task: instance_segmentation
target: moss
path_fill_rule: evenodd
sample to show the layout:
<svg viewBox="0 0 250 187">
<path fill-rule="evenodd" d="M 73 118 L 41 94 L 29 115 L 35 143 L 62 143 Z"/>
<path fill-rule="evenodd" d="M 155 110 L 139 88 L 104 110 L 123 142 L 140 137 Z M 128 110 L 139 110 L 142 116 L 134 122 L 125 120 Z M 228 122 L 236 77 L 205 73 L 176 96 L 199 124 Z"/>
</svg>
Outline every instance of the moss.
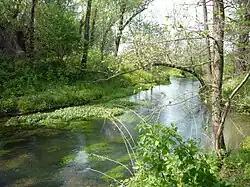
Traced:
<svg viewBox="0 0 250 187">
<path fill-rule="evenodd" d="M 20 186 L 24 187 L 35 186 L 37 183 L 38 179 L 35 177 L 31 178 L 22 178 L 17 180 L 13 183 L 10 185 L 13 187 L 20 187 Z"/>
<path fill-rule="evenodd" d="M 109 140 L 109 142 L 114 143 L 120 144 L 124 144 L 124 141 L 121 136 L 114 136 L 116 137 L 111 137 L 113 138 Z"/>
<path fill-rule="evenodd" d="M 19 139 L 12 139 L 2 142 L 1 143 L 5 145 L 8 144 L 17 144 L 17 143 L 25 141 L 25 139 L 21 138 L 17 138 Z"/>
<path fill-rule="evenodd" d="M 12 150 L 5 150 L 1 149 L 0 152 L 0 157 L 6 156 L 12 152 Z"/>
<path fill-rule="evenodd" d="M 21 165 L 28 159 L 29 155 L 27 154 L 20 154 L 22 155 L 18 155 L 18 156 L 11 159 L 5 162 L 4 162 L 2 167 L 6 169 L 13 169 L 17 168 Z"/>
<path fill-rule="evenodd" d="M 133 158 L 133 155 L 130 155 L 129 157 L 129 154 L 127 154 L 117 159 L 118 162 L 123 163 L 127 163 L 131 160 L 130 156 Z"/>
<path fill-rule="evenodd" d="M 113 168 L 110 170 L 104 173 L 107 175 L 106 177 L 104 174 L 101 178 L 106 181 L 112 181 L 111 177 L 110 179 L 111 176 L 112 178 L 119 180 L 124 179 L 125 175 L 125 173 L 126 169 L 122 166 L 118 166 L 114 168 Z M 110 176 L 110 177 L 107 177 L 109 176 Z"/>
<path fill-rule="evenodd" d="M 89 146 L 85 147 L 85 149 L 84 150 L 89 153 L 98 153 L 102 152 L 102 154 L 106 154 L 112 152 L 113 149 L 114 151 L 114 147 L 111 146 L 108 142 L 104 141 L 100 142 L 102 143 L 93 144 Z"/>
<path fill-rule="evenodd" d="M 73 162 L 76 157 L 76 154 L 72 154 L 70 155 L 65 156 L 61 159 L 60 163 L 63 165 L 67 165 Z"/>
</svg>

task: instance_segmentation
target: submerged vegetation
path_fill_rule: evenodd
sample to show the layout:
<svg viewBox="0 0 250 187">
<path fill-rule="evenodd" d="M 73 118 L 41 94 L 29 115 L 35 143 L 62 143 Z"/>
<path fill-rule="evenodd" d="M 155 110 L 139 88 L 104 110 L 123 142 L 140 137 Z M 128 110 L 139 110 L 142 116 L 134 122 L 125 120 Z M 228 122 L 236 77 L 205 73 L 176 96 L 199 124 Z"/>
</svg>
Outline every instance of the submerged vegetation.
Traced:
<svg viewBox="0 0 250 187">
<path fill-rule="evenodd" d="M 248 0 L 232 0 L 228 2 L 217 0 L 185 3 L 166 14 L 162 23 L 157 19 L 149 19 L 148 7 L 161 1 L 147 0 L 13 0 L 0 0 L 0 117 L 8 117 L 0 122 L 0 165 L 0 174 L 4 174 L 0 179 L 0 185 L 16 186 L 21 185 L 55 186 L 43 164 L 46 159 L 53 167 L 52 171 L 62 176 L 66 186 L 75 186 L 74 182 L 82 173 L 91 171 L 100 174 L 99 179 L 89 177 L 94 180 L 103 180 L 110 184 L 131 187 L 172 186 L 176 187 L 195 186 L 250 186 L 250 141 L 249 137 L 244 140 L 239 150 L 226 150 L 224 137 L 225 123 L 228 113 L 235 112 L 250 114 L 250 56 L 249 27 L 250 17 Z M 201 90 L 211 107 L 211 125 L 213 129 L 213 141 L 214 151 L 200 149 L 196 142 L 180 136 L 177 127 L 159 124 L 151 119 L 149 124 L 135 112 L 134 113 L 139 120 L 132 118 L 130 114 L 117 118 L 128 110 L 143 104 L 129 101 L 127 97 L 157 85 L 170 83 L 170 76 L 198 79 Z M 96 127 L 92 123 L 102 119 L 102 128 L 108 137 L 113 129 L 119 136 L 113 137 L 108 141 L 101 136 L 95 137 Z M 49 141 L 52 137 L 60 136 L 62 132 L 72 137 L 66 140 L 73 144 L 80 141 L 84 146 L 70 146 L 60 139 L 59 146 Z M 137 141 L 122 121 L 137 125 L 140 135 Z M 30 140 L 39 150 L 37 155 L 28 154 L 30 150 L 22 149 Z M 41 137 L 48 140 L 45 147 L 40 147 L 36 137 Z M 32 156 L 38 167 L 34 171 L 29 161 Z M 203 17 L 190 15 L 190 10 L 197 13 L 203 10 Z M 103 129 L 107 119 L 112 121 L 110 129 Z M 76 135 L 71 132 L 83 134 L 76 140 L 70 139 Z M 169 101 L 163 107 L 169 107 L 177 103 Z M 50 155 L 57 151 L 58 155 L 50 160 Z M 76 166 L 74 172 L 68 171 L 72 165 Z M 123 154 L 114 151 L 115 147 L 121 149 Z M 196 119 L 197 112 L 192 114 L 186 113 Z M 104 160 L 109 162 L 104 169 Z M 96 141 L 88 143 L 90 137 Z M 64 167 L 62 171 L 58 172 L 58 167 Z M 213 3 L 213 9 L 206 8 Z M 95 166 L 104 170 L 94 170 Z M 55 181 L 61 186 L 62 181 Z M 168 95 L 160 92 L 159 95 Z M 185 92 L 181 97 L 186 97 Z"/>
</svg>

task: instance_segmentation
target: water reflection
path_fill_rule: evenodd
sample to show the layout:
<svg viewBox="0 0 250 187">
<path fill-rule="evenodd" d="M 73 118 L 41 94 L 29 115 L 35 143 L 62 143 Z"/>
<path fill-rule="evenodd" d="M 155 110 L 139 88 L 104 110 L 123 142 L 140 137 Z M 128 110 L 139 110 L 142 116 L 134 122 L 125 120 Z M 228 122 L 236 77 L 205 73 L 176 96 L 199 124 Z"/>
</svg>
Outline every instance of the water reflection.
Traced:
<svg viewBox="0 0 250 187">
<path fill-rule="evenodd" d="M 180 133 L 183 137 L 196 139 L 199 141 L 203 142 L 202 144 L 206 143 L 207 136 L 204 133 L 204 128 L 208 126 L 209 118 L 209 114 L 205 105 L 201 103 L 200 98 L 198 94 L 199 86 L 199 82 L 194 80 L 189 79 L 175 78 L 171 78 L 171 85 L 164 85 L 156 86 L 150 90 L 141 92 L 136 95 L 130 98 L 134 101 L 147 101 L 153 104 L 149 107 L 140 107 L 137 111 L 140 115 L 145 116 L 152 121 L 157 121 L 164 124 L 169 125 L 173 122 L 178 128 Z"/>
<path fill-rule="evenodd" d="M 228 149 L 238 149 L 243 139 L 250 135 L 250 116 L 247 115 L 231 114 L 226 120 L 224 132 L 225 136 L 225 142 L 227 146 Z"/>
</svg>

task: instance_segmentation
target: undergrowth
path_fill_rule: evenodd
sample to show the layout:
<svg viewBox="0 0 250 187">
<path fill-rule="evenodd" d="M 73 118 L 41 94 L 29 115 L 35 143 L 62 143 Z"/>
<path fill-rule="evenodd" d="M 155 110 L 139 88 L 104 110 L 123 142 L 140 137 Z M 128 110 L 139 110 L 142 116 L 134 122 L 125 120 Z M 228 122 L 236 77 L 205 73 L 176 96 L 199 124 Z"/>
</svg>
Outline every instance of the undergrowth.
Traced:
<svg viewBox="0 0 250 187">
<path fill-rule="evenodd" d="M 66 62 L 50 61 L 49 59 L 43 60 L 42 59 L 32 63 L 24 61 L 16 61 L 0 58 L 0 86 L 1 90 L 0 95 L 0 114 L 13 113 L 22 113 L 39 112 L 63 107 L 76 106 L 90 104 L 94 104 L 102 102 L 106 102 L 113 99 L 125 97 L 136 93 L 144 89 L 148 89 L 157 83 L 152 72 L 141 70 L 128 74 L 124 74 L 111 79 L 107 79 L 111 76 L 119 72 L 129 70 L 130 65 L 124 66 L 121 68 L 112 58 L 102 63 L 93 61 L 89 63 L 88 69 L 84 70 L 80 69 L 80 64 L 74 63 L 75 59 L 73 57 L 70 62 Z M 165 76 L 164 82 L 168 82 L 168 76 Z"/>
</svg>

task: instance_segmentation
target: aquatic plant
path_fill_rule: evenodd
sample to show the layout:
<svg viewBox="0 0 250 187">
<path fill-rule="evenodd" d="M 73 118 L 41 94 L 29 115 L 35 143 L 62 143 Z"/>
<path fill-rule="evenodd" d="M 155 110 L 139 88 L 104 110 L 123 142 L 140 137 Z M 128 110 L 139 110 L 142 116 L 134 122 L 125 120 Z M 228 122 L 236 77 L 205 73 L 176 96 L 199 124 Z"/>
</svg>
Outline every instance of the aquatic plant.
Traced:
<svg viewBox="0 0 250 187">
<path fill-rule="evenodd" d="M 110 118 L 113 116 L 121 115 L 124 111 L 123 109 L 115 107 L 113 108 L 107 108 L 103 106 L 99 105 L 84 105 L 86 106 L 72 107 L 56 110 L 54 112 L 46 113 L 38 113 L 30 115 L 14 117 L 10 118 L 5 124 L 5 126 L 21 126 L 25 128 L 33 128 L 39 126 L 45 126 L 48 128 L 56 128 L 69 129 L 70 126 L 73 130 L 76 126 L 80 127 L 79 123 L 75 123 L 72 121 L 85 121 L 93 119 L 102 118 Z M 84 127 L 84 123 L 83 126 L 81 127 Z"/>
</svg>

